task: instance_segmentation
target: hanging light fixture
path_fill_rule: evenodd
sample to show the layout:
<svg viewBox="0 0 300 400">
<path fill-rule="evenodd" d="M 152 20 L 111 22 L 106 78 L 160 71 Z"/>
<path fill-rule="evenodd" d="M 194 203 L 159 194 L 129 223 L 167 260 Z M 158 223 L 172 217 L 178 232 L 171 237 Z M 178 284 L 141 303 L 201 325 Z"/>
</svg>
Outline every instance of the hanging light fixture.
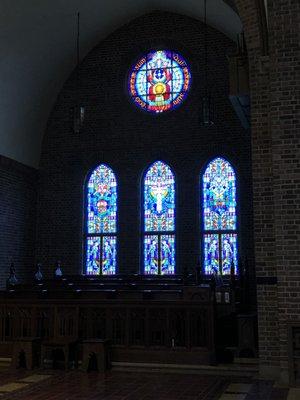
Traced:
<svg viewBox="0 0 300 400">
<path fill-rule="evenodd" d="M 80 105 L 79 97 L 80 83 L 79 69 L 80 59 L 80 14 L 78 11 L 77 18 L 77 31 L 76 50 L 77 55 L 76 76 L 76 103 L 74 107 L 73 120 L 73 129 L 75 133 L 79 133 L 83 123 L 85 114 L 85 110 L 83 106 Z"/>
<path fill-rule="evenodd" d="M 208 60 L 207 53 L 207 0 L 204 0 L 204 65 L 204 89 L 205 87 L 204 95 L 201 100 L 201 107 L 200 114 L 201 124 L 206 127 L 214 124 L 213 119 L 214 109 L 214 105 L 211 96 L 211 94 L 208 89 L 207 76 L 207 69 L 208 65 L 207 58 Z"/>
</svg>

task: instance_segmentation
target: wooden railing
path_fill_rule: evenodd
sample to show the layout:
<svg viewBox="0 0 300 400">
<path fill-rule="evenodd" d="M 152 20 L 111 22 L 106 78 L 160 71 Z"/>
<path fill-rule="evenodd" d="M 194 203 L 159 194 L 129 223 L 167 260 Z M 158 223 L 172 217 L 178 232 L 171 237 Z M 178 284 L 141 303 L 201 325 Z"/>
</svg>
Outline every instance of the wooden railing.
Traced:
<svg viewBox="0 0 300 400">
<path fill-rule="evenodd" d="M 201 364 L 210 363 L 214 357 L 214 304 L 209 286 L 192 286 L 162 290 L 125 290 L 119 287 L 118 289 L 88 290 L 75 289 L 71 291 L 65 291 L 60 288 L 66 283 L 59 283 L 60 290 L 38 288 L 31 291 L 14 290 L 0 293 L 0 342 L 12 342 L 15 338 L 26 337 L 39 337 L 43 340 L 62 340 L 72 338 L 79 341 L 84 339 L 93 338 L 110 339 L 112 347 L 112 361 L 151 362 Z"/>
</svg>

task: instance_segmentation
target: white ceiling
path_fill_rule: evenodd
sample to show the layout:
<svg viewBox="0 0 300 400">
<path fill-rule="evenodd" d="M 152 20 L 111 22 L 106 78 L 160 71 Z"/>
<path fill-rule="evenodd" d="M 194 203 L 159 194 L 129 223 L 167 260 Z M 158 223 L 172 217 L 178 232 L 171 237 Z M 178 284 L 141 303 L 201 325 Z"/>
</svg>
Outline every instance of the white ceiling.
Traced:
<svg viewBox="0 0 300 400">
<path fill-rule="evenodd" d="M 81 15 L 81 56 L 87 54 L 100 40 L 125 23 L 138 16 L 153 10 L 165 10 L 183 14 L 203 20 L 203 1 L 197 0 L 83 0 L 0 0 L 0 55 L 0 154 L 31 166 L 38 167 L 42 139 L 48 117 L 56 97 L 62 86 L 75 65 L 76 33 L 76 18 L 78 10 Z M 240 19 L 230 7 L 221 0 L 207 0 L 207 22 L 233 39 L 242 29 Z"/>
</svg>

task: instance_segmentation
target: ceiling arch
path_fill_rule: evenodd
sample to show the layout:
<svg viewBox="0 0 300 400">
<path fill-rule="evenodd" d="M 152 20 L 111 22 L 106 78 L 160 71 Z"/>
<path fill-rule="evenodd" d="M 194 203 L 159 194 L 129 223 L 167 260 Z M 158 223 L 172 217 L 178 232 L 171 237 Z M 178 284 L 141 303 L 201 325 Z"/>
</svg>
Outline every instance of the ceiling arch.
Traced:
<svg viewBox="0 0 300 400">
<path fill-rule="evenodd" d="M 1 29 L 0 42 L 1 50 L 0 73 L 0 124 L 1 128 L 0 143 L 0 154 L 36 168 L 39 164 L 41 144 L 48 117 L 56 97 L 63 84 L 75 66 L 76 40 L 76 17 L 78 10 L 81 15 L 81 56 L 85 55 L 101 40 L 116 29 L 136 17 L 154 10 L 164 10 L 182 14 L 203 20 L 203 2 L 198 0 L 151 0 L 112 0 L 107 2 L 96 0 L 75 1 L 53 0 L 35 1 L 4 0 L 2 4 L 2 12 L 0 18 Z M 209 0 L 207 4 L 207 18 L 209 24 L 233 39 L 242 31 L 241 21 L 235 11 L 222 0 Z"/>
</svg>

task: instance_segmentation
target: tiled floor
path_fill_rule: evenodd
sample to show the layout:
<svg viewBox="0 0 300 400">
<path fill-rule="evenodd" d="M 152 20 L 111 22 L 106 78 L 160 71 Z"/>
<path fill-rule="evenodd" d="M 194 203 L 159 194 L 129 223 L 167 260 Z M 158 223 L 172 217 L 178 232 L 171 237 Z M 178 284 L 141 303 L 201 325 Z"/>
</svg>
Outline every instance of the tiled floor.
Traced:
<svg viewBox="0 0 300 400">
<path fill-rule="evenodd" d="M 67 372 L 61 371 L 46 371 L 42 370 L 31 372 L 5 372 L 0 374 L 0 400 L 88 400 L 288 400 L 288 388 L 276 388 L 271 381 L 252 380 L 249 378 L 235 378 L 207 375 L 199 375 L 156 373 L 111 372 L 105 374 L 74 371 Z M 292 400 L 297 399 L 298 398 L 293 396 Z"/>
</svg>

